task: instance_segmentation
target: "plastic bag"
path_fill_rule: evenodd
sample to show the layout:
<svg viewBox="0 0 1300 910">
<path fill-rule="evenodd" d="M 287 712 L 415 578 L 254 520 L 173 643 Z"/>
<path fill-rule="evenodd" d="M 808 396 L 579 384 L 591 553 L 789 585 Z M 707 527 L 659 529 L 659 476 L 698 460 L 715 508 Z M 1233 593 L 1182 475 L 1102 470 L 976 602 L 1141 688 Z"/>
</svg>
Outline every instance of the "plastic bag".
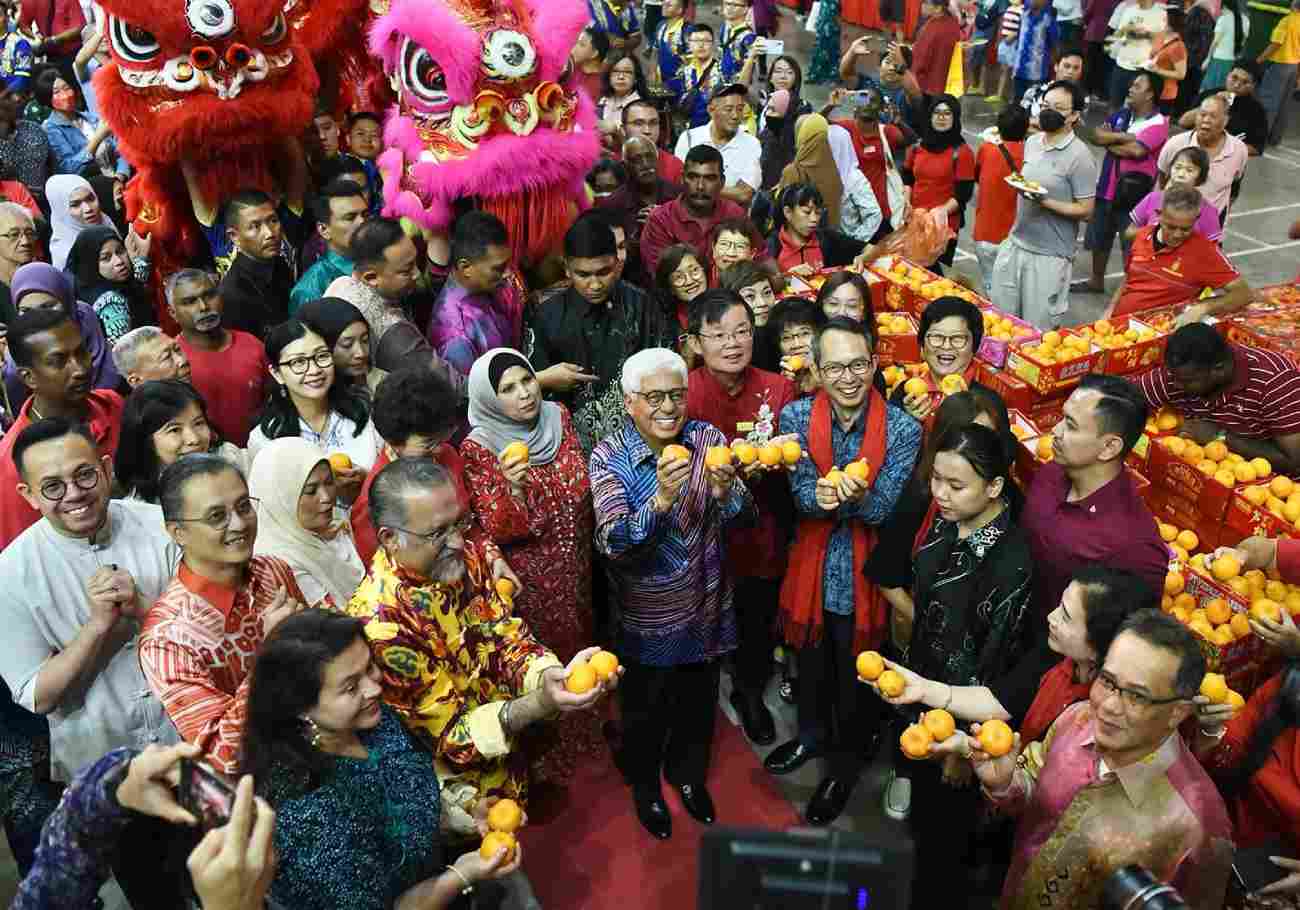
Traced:
<svg viewBox="0 0 1300 910">
<path fill-rule="evenodd" d="M 954 235 L 949 226 L 946 212 L 941 209 L 913 209 L 906 225 L 896 236 L 891 246 L 906 259 L 918 265 L 927 267 L 934 264 L 943 254 Z"/>
</svg>

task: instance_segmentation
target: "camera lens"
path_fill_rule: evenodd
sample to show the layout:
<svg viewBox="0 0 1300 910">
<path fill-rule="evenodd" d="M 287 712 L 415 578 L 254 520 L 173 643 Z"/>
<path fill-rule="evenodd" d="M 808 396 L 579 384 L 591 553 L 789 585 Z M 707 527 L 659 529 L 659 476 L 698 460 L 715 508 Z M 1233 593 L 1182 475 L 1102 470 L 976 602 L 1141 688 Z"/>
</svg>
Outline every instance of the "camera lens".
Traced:
<svg viewBox="0 0 1300 910">
<path fill-rule="evenodd" d="M 1102 906 L 1105 910 L 1176 910 L 1187 906 L 1175 889 L 1157 879 L 1146 869 L 1139 865 L 1133 864 L 1121 868 L 1109 878 L 1103 889 Z"/>
</svg>

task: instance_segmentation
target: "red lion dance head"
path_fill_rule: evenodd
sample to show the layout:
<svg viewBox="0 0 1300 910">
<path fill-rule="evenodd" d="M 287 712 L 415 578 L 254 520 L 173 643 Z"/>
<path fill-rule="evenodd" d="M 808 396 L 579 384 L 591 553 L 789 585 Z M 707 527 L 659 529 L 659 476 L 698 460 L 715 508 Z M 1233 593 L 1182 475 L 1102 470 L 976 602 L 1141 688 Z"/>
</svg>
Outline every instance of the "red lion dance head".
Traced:
<svg viewBox="0 0 1300 910">
<path fill-rule="evenodd" d="M 458 199 L 477 198 L 481 207 L 499 216 L 509 227 L 517 261 L 537 262 L 552 250 L 569 224 L 575 207 L 585 204 L 583 178 L 600 153 L 594 106 L 573 80 L 568 54 L 589 17 L 586 4 L 576 0 L 390 0 L 371 29 L 371 50 L 381 60 L 399 96 L 384 129 L 387 149 L 378 162 L 384 181 L 385 215 L 405 217 L 429 230 L 445 232 L 453 218 L 453 206 Z"/>
</svg>

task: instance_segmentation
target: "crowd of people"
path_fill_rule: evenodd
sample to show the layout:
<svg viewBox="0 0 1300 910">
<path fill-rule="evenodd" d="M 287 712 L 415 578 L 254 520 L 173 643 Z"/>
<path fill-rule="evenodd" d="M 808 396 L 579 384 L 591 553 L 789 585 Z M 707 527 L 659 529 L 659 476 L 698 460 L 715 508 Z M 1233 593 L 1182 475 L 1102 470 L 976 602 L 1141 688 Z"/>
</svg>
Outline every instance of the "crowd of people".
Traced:
<svg viewBox="0 0 1300 910">
<path fill-rule="evenodd" d="M 1245 307 L 1253 293 L 1219 246 L 1249 161 L 1280 137 L 1300 58 L 1300 0 L 1255 60 L 1244 56 L 1245 3 L 1139 1 L 924 3 L 917 35 L 865 36 L 841 51 L 838 1 L 815 4 L 809 83 L 839 82 L 819 110 L 804 97 L 804 64 L 772 47 L 781 21 L 771 0 L 723 0 L 716 30 L 683 1 L 590 0 L 591 22 L 572 51 L 573 81 L 598 104 L 602 151 L 549 268 L 514 261 L 507 224 L 468 205 L 445 236 L 418 232 L 381 212 L 381 114 L 319 107 L 280 193 L 250 188 L 193 212 L 208 253 L 154 285 L 152 239 L 127 219 L 122 191 L 133 170 L 96 109 L 91 74 L 110 59 L 96 24 L 52 34 L 0 6 L 0 320 L 5 326 L 0 452 L 0 678 L 0 812 L 23 881 L 14 907 L 90 906 L 110 876 L 134 908 L 341 908 L 534 906 L 521 847 L 479 852 L 492 807 L 567 784 L 585 761 L 613 755 L 642 828 L 654 840 L 674 835 L 665 780 L 696 824 L 726 821 L 736 806 L 715 804 L 708 784 L 721 694 L 773 776 L 819 761 L 822 776 L 802 815 L 814 826 L 834 822 L 883 746 L 893 755 L 883 811 L 908 823 L 915 842 L 914 908 L 986 891 L 1006 906 L 1096 906 L 1107 873 L 1136 862 L 1177 887 L 1191 907 L 1297 906 L 1300 901 L 1300 633 L 1292 619 L 1251 621 L 1282 667 L 1238 709 L 1200 695 L 1207 662 L 1193 634 L 1160 609 L 1170 552 L 1125 462 L 1156 408 L 1177 407 L 1197 444 L 1216 439 L 1300 477 L 1300 369 L 1280 355 L 1227 341 L 1203 320 Z M 1084 375 L 1050 432 L 1052 459 L 1022 486 L 1008 405 L 977 377 L 985 314 L 964 296 L 939 296 L 918 315 L 919 382 L 886 386 L 867 264 L 911 251 L 923 220 L 933 271 L 951 270 L 969 211 L 978 276 L 959 280 L 1043 331 L 1063 324 L 1071 291 L 1101 293 L 1117 237 L 1126 270 L 1104 316 L 1183 304 L 1161 362 L 1141 376 Z M 193 761 L 226 778 L 234 794 L 228 817 L 213 827 L 177 801 L 176 786 Z M 954 52 L 998 113 L 996 128 L 971 144 L 949 78 Z M 902 727 L 928 707 L 950 711 L 961 727 L 918 762 L 892 748 Z M 1238 544 L 1241 564 L 1300 584 L 1300 553 L 1289 539 Z M 854 662 L 863 650 L 882 651 L 902 690 L 865 683 Z M 987 754 L 979 726 L 997 719 L 1020 731 L 1007 755 Z M 796 735 L 778 744 L 772 693 L 797 713 Z M 1273 873 L 1260 891 L 1230 872 L 1246 856 Z M 620 670 L 579 685 L 601 647 L 617 654 Z M 1081 231 L 1094 259 L 1087 279 L 1071 275 Z M 1094 105 L 1110 106 L 1102 126 L 1084 123 Z"/>
</svg>

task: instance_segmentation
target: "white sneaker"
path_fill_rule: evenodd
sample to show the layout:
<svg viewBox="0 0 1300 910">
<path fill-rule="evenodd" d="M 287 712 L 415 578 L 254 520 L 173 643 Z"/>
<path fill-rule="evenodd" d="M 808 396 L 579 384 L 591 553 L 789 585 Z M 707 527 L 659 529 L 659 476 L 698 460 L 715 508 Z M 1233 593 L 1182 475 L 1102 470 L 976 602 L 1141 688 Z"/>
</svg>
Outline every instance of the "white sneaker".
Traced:
<svg viewBox="0 0 1300 910">
<path fill-rule="evenodd" d="M 905 821 L 910 813 L 911 785 L 909 778 L 897 776 L 896 772 L 891 770 L 890 777 L 884 792 L 883 807 L 885 814 L 889 817 L 898 821 Z"/>
</svg>

